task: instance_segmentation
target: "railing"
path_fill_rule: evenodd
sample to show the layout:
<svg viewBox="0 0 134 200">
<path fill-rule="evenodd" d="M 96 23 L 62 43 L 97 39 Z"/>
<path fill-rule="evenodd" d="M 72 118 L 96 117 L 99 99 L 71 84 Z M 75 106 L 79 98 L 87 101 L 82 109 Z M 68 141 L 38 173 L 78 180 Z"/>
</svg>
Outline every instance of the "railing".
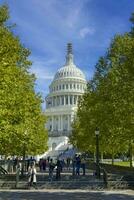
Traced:
<svg viewBox="0 0 134 200">
<path fill-rule="evenodd" d="M 71 131 L 65 131 L 67 130 L 59 131 L 55 131 L 57 130 L 53 131 L 49 131 L 49 136 L 53 137 L 64 136 L 69 136 L 71 133 Z"/>
</svg>

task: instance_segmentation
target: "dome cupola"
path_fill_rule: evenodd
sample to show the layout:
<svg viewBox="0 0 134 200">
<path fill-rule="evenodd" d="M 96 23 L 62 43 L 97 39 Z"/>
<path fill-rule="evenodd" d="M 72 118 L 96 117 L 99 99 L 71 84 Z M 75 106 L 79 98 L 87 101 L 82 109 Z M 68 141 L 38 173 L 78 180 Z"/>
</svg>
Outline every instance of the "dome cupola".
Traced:
<svg viewBox="0 0 134 200">
<path fill-rule="evenodd" d="M 70 43 L 68 43 L 67 46 L 67 50 L 66 61 L 65 65 L 58 70 L 54 77 L 54 80 L 52 81 L 59 80 L 69 78 L 78 78 L 76 79 L 80 78 L 78 79 L 86 80 L 85 77 L 85 76 L 82 71 L 79 68 L 78 69 L 74 63 L 73 58 L 72 44 Z"/>
</svg>

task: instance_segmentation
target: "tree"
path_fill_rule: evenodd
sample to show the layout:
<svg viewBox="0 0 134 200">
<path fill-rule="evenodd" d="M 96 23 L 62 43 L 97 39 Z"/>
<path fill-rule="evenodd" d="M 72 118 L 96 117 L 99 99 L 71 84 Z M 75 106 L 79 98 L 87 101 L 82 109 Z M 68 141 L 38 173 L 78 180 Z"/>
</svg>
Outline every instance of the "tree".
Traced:
<svg viewBox="0 0 134 200">
<path fill-rule="evenodd" d="M 110 46 L 107 51 L 104 57 L 101 57 L 96 65 L 96 70 L 92 80 L 88 83 L 88 87 L 87 91 L 84 95 L 78 107 L 77 119 L 74 123 L 74 129 L 71 141 L 79 148 L 83 147 L 82 150 L 86 150 L 87 146 L 94 150 L 95 146 L 94 133 L 96 126 L 100 128 L 100 143 L 101 151 L 109 153 L 113 156 L 121 152 L 126 152 L 130 143 L 134 140 L 134 134 L 133 136 L 134 128 L 134 112 L 133 114 L 134 106 L 134 60 L 133 56 L 134 48 L 134 38 L 132 32 L 122 35 L 116 35 L 113 39 Z M 83 142 L 85 143 L 85 148 L 83 143 Z"/>
<path fill-rule="evenodd" d="M 18 37 L 14 35 L 12 28 L 8 23 L 9 16 L 8 7 L 4 5 L 0 7 L 0 71 L 0 155 L 23 155 L 25 149 L 26 153 L 32 155 L 39 153 L 43 153 L 47 148 L 47 132 L 45 128 L 46 118 L 41 109 L 42 98 L 41 98 L 40 94 L 36 94 L 34 89 L 35 81 L 35 76 L 28 71 L 32 63 L 28 59 L 29 54 L 30 56 L 30 51 L 23 46 L 20 41 Z"/>
</svg>

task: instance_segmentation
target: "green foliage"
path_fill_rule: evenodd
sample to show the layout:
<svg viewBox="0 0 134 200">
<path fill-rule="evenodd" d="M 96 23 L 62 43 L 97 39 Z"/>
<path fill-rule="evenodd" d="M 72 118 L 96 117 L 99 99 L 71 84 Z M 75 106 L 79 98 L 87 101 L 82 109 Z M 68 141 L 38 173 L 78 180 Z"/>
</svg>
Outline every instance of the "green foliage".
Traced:
<svg viewBox="0 0 134 200">
<path fill-rule="evenodd" d="M 130 22 L 132 23 L 131 31 L 130 33 L 133 37 L 134 35 L 134 14 L 133 12 L 130 18 Z"/>
<path fill-rule="evenodd" d="M 109 48 L 106 53 L 104 57 L 101 57 L 96 65 L 96 70 L 93 79 L 88 83 L 88 87 L 87 91 L 84 95 L 78 107 L 77 118 L 73 125 L 74 127 L 73 134 L 71 137 L 71 142 L 80 149 L 85 151 L 87 150 L 94 151 L 95 147 L 95 128 L 99 126 L 100 132 L 100 147 L 101 151 L 114 155 L 120 152 L 125 152 L 128 150 L 129 142 L 130 140 L 134 140 L 134 55 L 133 57 L 134 49 L 134 38 L 130 33 L 126 33 L 123 35 L 116 35 L 113 39 Z"/>
<path fill-rule="evenodd" d="M 8 6 L 6 5 L 4 5 L 0 7 L 0 26 L 4 25 L 7 20 L 9 19 Z"/>
<path fill-rule="evenodd" d="M 42 100 L 40 95 L 35 93 L 34 88 L 35 80 L 35 76 L 29 73 L 29 70 L 31 63 L 28 59 L 30 52 L 28 49 L 24 48 L 19 39 L 12 32 L 7 26 L 6 24 L 9 17 L 8 10 L 7 6 L 1 6 L 0 9 L 0 154 L 9 155 L 22 155 L 25 148 L 27 154 L 32 154 L 43 153 L 47 148 L 47 132 L 44 126 L 45 126 L 46 118 L 42 112 L 41 107 Z"/>
</svg>

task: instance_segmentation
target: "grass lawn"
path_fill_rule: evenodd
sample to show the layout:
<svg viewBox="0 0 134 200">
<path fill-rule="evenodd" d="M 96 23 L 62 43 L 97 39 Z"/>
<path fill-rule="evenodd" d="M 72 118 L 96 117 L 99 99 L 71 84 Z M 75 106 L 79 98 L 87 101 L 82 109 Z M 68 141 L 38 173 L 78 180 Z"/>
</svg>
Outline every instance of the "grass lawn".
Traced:
<svg viewBox="0 0 134 200">
<path fill-rule="evenodd" d="M 121 161 L 117 162 L 114 162 L 114 165 L 123 166 L 129 167 L 130 165 L 131 164 L 127 161 Z"/>
<path fill-rule="evenodd" d="M 130 162 L 128 161 L 116 161 L 115 160 L 114 165 L 121 166 L 131 167 L 130 166 Z M 106 162 L 106 164 L 112 164 L 111 160 L 110 162 Z"/>
</svg>

